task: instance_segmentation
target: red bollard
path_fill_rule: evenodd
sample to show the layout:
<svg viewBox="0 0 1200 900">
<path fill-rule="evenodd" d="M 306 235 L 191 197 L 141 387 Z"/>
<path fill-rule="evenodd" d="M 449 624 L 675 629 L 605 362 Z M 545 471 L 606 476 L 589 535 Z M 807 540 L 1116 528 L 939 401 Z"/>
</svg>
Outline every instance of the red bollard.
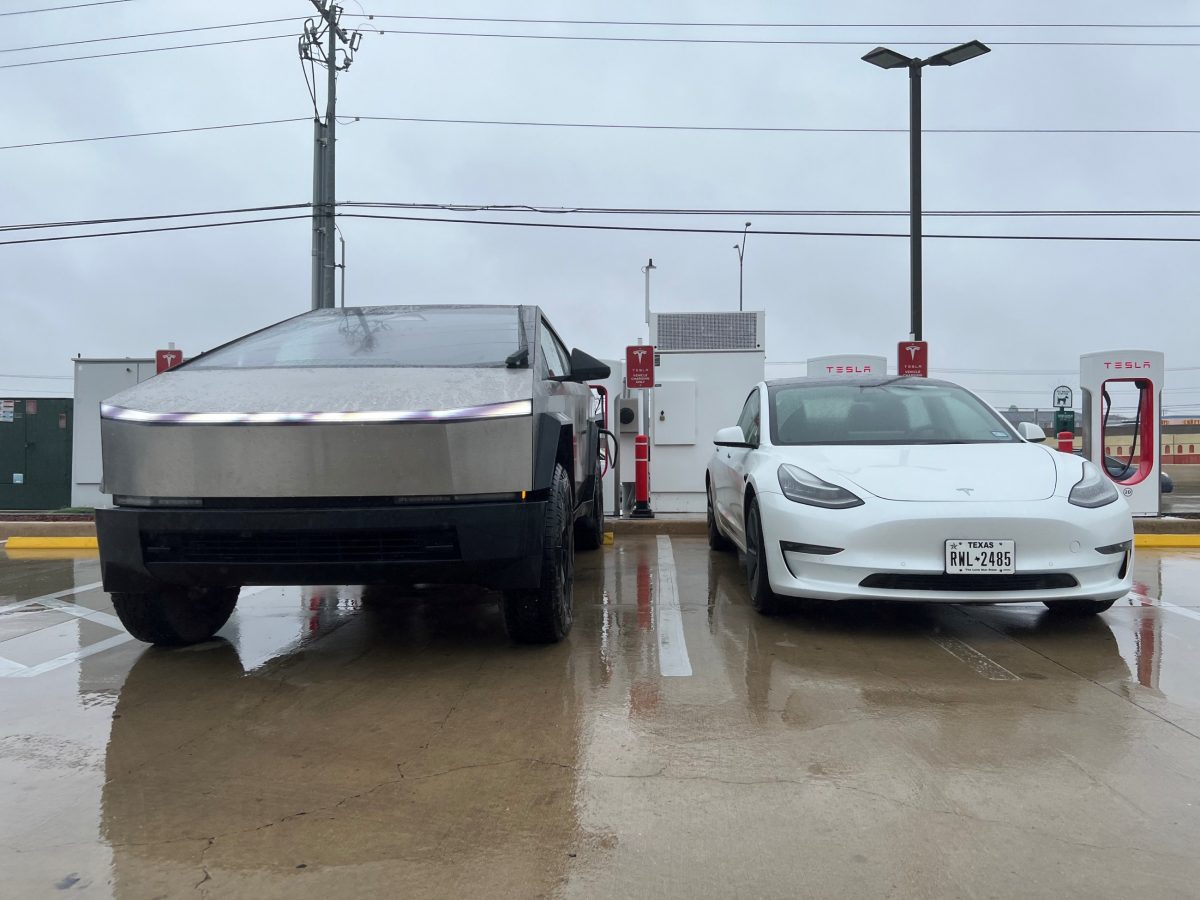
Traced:
<svg viewBox="0 0 1200 900">
<path fill-rule="evenodd" d="M 638 435 L 635 439 L 635 504 L 631 514 L 631 518 L 654 518 L 654 513 L 649 504 L 649 450 L 648 437 L 644 435 Z"/>
<path fill-rule="evenodd" d="M 1072 453 L 1074 448 L 1074 436 L 1073 432 L 1067 431 L 1062 431 L 1057 434 L 1058 450 L 1067 453 Z"/>
</svg>

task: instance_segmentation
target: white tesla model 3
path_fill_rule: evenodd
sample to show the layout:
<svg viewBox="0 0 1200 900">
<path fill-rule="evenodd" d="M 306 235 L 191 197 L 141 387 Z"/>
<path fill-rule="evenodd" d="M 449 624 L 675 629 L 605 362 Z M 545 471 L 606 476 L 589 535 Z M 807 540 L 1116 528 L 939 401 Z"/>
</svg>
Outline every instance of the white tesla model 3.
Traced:
<svg viewBox="0 0 1200 900">
<path fill-rule="evenodd" d="M 751 391 L 736 425 L 718 430 L 706 477 L 709 542 L 714 549 L 741 549 L 745 555 L 751 598 L 759 612 L 776 613 L 781 595 L 802 598 L 969 602 L 1043 602 L 1052 609 L 1082 614 L 1105 611 L 1132 586 L 1133 527 L 1130 510 L 1106 475 L 1089 461 L 1038 444 L 1045 436 L 1037 426 L 1024 422 L 1016 429 L 980 398 L 956 384 L 925 378 L 852 377 L 835 379 L 801 378 L 761 382 Z"/>
</svg>

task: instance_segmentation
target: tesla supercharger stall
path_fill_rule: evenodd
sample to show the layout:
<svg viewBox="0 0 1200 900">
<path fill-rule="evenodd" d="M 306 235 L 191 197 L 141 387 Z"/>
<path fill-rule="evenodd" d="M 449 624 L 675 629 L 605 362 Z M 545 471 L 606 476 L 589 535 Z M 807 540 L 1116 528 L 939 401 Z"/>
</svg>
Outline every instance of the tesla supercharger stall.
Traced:
<svg viewBox="0 0 1200 900">
<path fill-rule="evenodd" d="M 1083 453 L 1115 482 L 1135 516 L 1156 516 L 1160 514 L 1160 448 L 1161 394 L 1164 382 L 1164 354 L 1158 351 L 1136 350 L 1113 350 L 1084 354 L 1080 359 L 1080 381 L 1082 400 L 1082 431 Z M 1114 407 L 1114 393 L 1119 395 L 1118 408 Z M 1116 461 L 1106 464 L 1106 453 Z"/>
</svg>

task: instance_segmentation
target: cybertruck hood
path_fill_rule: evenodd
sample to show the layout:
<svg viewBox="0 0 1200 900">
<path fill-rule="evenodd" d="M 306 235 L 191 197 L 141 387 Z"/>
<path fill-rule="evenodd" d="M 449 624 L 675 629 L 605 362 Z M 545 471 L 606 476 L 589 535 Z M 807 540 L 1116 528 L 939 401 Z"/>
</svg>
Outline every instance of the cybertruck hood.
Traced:
<svg viewBox="0 0 1200 900">
<path fill-rule="evenodd" d="M 531 370 L 494 368 L 402 368 L 398 367 L 215 369 L 185 367 L 164 373 L 105 400 L 105 406 L 156 414 L 219 413 L 263 414 L 274 413 L 421 412 L 460 410 L 530 399 L 533 387 Z"/>
</svg>

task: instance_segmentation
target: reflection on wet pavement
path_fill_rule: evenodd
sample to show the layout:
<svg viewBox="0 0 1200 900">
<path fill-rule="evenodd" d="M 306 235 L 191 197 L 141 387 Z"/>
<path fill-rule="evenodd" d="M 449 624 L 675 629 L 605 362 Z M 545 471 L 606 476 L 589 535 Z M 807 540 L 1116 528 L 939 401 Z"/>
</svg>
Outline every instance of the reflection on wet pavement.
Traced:
<svg viewBox="0 0 1200 900">
<path fill-rule="evenodd" d="M 647 535 L 577 558 L 576 631 L 559 647 L 514 647 L 504 638 L 494 595 L 468 588 L 247 588 L 219 641 L 168 652 L 127 639 L 100 589 L 95 559 L 0 560 L 0 857 L 7 879 L 0 896 L 35 897 L 82 890 L 94 896 L 143 897 L 200 893 L 246 896 L 920 896 L 1190 896 L 1200 871 L 1192 840 L 1200 831 L 1200 553 L 1140 550 L 1134 592 L 1099 618 L 1051 616 L 1042 606 L 833 605 L 765 619 L 750 609 L 739 562 L 694 538 Z"/>
</svg>

